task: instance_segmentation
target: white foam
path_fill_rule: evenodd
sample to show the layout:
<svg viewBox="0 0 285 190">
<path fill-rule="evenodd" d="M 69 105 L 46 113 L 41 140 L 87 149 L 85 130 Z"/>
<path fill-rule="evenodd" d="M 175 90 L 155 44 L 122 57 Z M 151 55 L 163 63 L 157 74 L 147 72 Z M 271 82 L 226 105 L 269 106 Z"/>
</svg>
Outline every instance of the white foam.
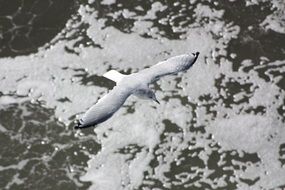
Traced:
<svg viewBox="0 0 285 190">
<path fill-rule="evenodd" d="M 226 24 L 222 19 L 223 11 L 213 11 L 206 6 L 199 5 L 195 12 L 199 20 L 204 16 L 214 15 L 215 22 L 211 22 L 200 29 L 196 23 L 187 28 L 182 40 L 171 40 L 160 37 L 154 29 L 149 34 L 157 40 L 147 39 L 139 36 L 152 28 L 151 23 L 143 19 L 156 17 L 156 12 L 164 8 L 161 4 L 155 3 L 147 15 L 137 20 L 132 34 L 125 34 L 112 27 L 104 28 L 105 19 L 96 20 L 96 10 L 91 14 L 88 7 L 81 6 L 79 12 L 82 16 L 83 21 L 91 25 L 87 31 L 88 36 L 104 48 L 79 47 L 80 56 L 67 53 L 63 50 L 65 45 L 72 45 L 74 41 L 66 42 L 62 41 L 57 43 L 48 50 L 43 50 L 32 56 L 21 56 L 14 58 L 0 58 L 0 65 L 1 75 L 5 78 L 0 80 L 0 87 L 5 95 L 16 92 L 20 95 L 24 95 L 31 99 L 40 99 L 45 102 L 45 106 L 55 108 L 55 114 L 66 122 L 71 122 L 68 118 L 73 115 L 83 112 L 108 90 L 104 87 L 81 85 L 79 77 L 74 76 L 83 72 L 74 69 L 82 68 L 87 70 L 87 75 L 95 74 L 100 76 L 110 68 L 121 70 L 128 69 L 135 71 L 154 64 L 168 57 L 188 52 L 201 51 L 200 56 L 197 62 L 190 71 L 175 78 L 166 78 L 158 82 L 163 92 L 157 92 L 161 105 L 155 105 L 151 102 L 142 101 L 132 97 L 128 100 L 123 108 L 110 119 L 95 130 L 96 138 L 102 145 L 102 150 L 90 159 L 86 174 L 80 179 L 93 182 L 90 189 L 136 189 L 142 184 L 154 182 L 144 179 L 144 172 L 148 172 L 148 177 L 158 180 L 167 188 L 182 184 L 186 179 L 193 178 L 199 174 L 201 179 L 192 184 L 199 186 L 203 182 L 208 184 L 213 188 L 223 187 L 227 183 L 225 175 L 212 181 L 208 176 L 214 172 L 206 167 L 190 167 L 198 173 L 189 173 L 183 178 L 183 172 L 178 174 L 178 180 L 169 179 L 165 173 L 171 171 L 171 164 L 178 162 L 183 163 L 183 159 L 189 159 L 182 155 L 183 151 L 203 148 L 200 153 L 195 152 L 206 166 L 212 153 L 216 150 L 222 155 L 226 151 L 237 151 L 240 156 L 246 153 L 256 153 L 260 159 L 257 164 L 246 165 L 246 163 L 234 161 L 236 165 L 246 167 L 245 171 L 229 166 L 224 168 L 234 171 L 235 175 L 230 177 L 230 181 L 240 183 L 239 189 L 273 188 L 282 184 L 285 175 L 280 163 L 278 149 L 280 144 L 285 141 L 284 136 L 284 127 L 277 112 L 277 108 L 283 105 L 284 93 L 276 84 L 281 79 L 269 74 L 271 81 L 267 82 L 260 78 L 255 69 L 261 67 L 248 60 L 241 64 L 255 66 L 250 72 L 246 73 L 242 69 L 238 72 L 232 72 L 232 63 L 225 58 L 227 54 L 226 49 L 230 40 L 237 37 L 240 28 L 232 23 Z M 244 97 L 248 97 L 248 102 L 231 104 L 231 107 L 226 107 L 223 98 L 232 97 L 226 89 L 219 90 L 215 85 L 215 80 L 221 78 L 223 74 L 224 78 L 221 83 L 226 87 L 226 83 L 236 81 L 240 84 L 253 84 L 249 91 L 241 91 L 234 95 L 233 100 L 237 101 Z M 177 125 L 182 132 L 167 134 L 163 142 L 159 140 L 165 128 L 163 123 L 166 119 Z M 131 145 L 137 145 L 141 149 L 136 151 L 133 159 L 130 153 L 122 153 L 118 151 Z M 266 112 L 257 114 L 249 113 L 245 110 L 258 106 L 265 107 Z M 257 175 L 260 179 L 251 187 L 241 182 L 240 178 L 256 179 Z M 199 132 L 190 132 L 190 127 L 197 128 L 205 125 L 205 133 Z M 268 64 L 277 65 L 280 72 L 284 72 L 283 60 Z M 11 98 L 0 98 L 1 102 L 8 104 L 19 100 Z M 149 163 L 154 159 L 158 162 L 158 166 L 152 168 Z M 72 102 L 60 102 L 56 100 L 65 97 Z M 218 33 L 220 38 L 214 39 L 210 32 Z M 186 97 L 188 101 L 182 105 L 180 97 Z M 203 96 L 210 95 L 210 100 L 199 100 Z M 134 113 L 128 113 L 128 108 L 136 107 Z M 226 161 L 222 158 L 219 162 L 220 167 Z M 220 148 L 213 149 L 212 144 L 218 144 Z M 165 96 L 169 96 L 166 101 L 162 100 Z M 209 138 L 209 134 L 213 134 L 214 138 Z M 126 11 L 124 16 L 131 16 Z M 206 111 L 209 105 L 211 112 Z M 274 68 L 268 70 L 274 72 Z"/>
</svg>

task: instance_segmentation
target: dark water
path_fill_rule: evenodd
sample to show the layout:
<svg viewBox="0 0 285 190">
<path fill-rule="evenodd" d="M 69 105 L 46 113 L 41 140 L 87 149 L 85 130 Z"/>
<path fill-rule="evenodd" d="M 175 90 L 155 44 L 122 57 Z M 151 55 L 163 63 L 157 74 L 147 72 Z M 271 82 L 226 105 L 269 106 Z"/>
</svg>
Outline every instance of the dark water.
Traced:
<svg viewBox="0 0 285 190">
<path fill-rule="evenodd" d="M 1 0 L 0 5 L 0 78 L 0 189 L 180 189 L 285 189 L 285 78 L 285 7 L 282 1 L 200 1 L 181 2 L 164 0 L 152 1 L 101 1 L 51 0 L 47 1 L 35 0 Z M 132 98 L 117 115 L 100 128 L 77 131 L 73 131 L 73 122 L 78 114 L 82 113 L 110 88 L 115 84 L 101 77 L 103 73 L 112 68 L 124 73 L 131 73 L 153 64 L 158 61 L 190 50 L 202 52 L 198 64 L 189 75 L 180 75 L 175 78 L 165 79 L 154 86 L 162 103 L 161 107 Z"/>
</svg>

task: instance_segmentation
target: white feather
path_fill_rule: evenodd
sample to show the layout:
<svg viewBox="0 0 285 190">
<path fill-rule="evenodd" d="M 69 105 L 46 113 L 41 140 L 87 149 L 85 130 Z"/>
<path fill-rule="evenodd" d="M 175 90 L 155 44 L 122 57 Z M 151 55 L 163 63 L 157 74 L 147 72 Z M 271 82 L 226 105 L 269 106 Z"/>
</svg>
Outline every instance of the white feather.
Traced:
<svg viewBox="0 0 285 190">
<path fill-rule="evenodd" d="M 113 70 L 111 70 L 107 72 L 103 75 L 104 77 L 109 79 L 117 83 L 121 81 L 126 75 L 122 74 L 117 71 Z"/>
</svg>

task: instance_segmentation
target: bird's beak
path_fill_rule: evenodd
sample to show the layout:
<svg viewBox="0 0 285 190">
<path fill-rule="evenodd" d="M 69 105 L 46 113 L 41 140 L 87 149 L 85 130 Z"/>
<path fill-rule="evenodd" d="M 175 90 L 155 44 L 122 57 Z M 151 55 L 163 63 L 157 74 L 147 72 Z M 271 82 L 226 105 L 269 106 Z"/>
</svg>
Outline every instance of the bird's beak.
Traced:
<svg viewBox="0 0 285 190">
<path fill-rule="evenodd" d="M 156 98 L 152 99 L 157 103 L 160 104 L 160 103 Z"/>
</svg>

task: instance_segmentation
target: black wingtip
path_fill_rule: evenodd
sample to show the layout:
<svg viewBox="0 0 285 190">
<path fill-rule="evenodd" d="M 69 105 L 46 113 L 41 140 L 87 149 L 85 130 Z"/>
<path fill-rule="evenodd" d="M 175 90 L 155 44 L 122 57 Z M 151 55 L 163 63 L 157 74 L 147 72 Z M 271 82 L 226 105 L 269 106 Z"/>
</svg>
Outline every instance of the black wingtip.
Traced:
<svg viewBox="0 0 285 190">
<path fill-rule="evenodd" d="M 200 53 L 201 52 L 195 52 L 197 53 L 193 53 L 191 54 L 195 57 L 195 61 L 197 59 Z"/>
<path fill-rule="evenodd" d="M 81 118 L 79 121 L 78 119 L 75 123 L 74 129 L 78 130 L 79 129 L 83 129 L 97 126 L 98 123 L 87 124 L 83 124 L 83 120 Z"/>
<path fill-rule="evenodd" d="M 76 123 L 74 127 L 74 129 L 81 129 L 82 127 L 81 128 L 82 122 L 81 118 L 80 120 L 78 120 L 74 123 Z"/>
<path fill-rule="evenodd" d="M 200 52 L 193 53 L 194 57 L 195 55 L 194 59 L 193 64 L 192 62 L 192 66 L 196 61 L 197 60 L 200 53 Z"/>
</svg>

